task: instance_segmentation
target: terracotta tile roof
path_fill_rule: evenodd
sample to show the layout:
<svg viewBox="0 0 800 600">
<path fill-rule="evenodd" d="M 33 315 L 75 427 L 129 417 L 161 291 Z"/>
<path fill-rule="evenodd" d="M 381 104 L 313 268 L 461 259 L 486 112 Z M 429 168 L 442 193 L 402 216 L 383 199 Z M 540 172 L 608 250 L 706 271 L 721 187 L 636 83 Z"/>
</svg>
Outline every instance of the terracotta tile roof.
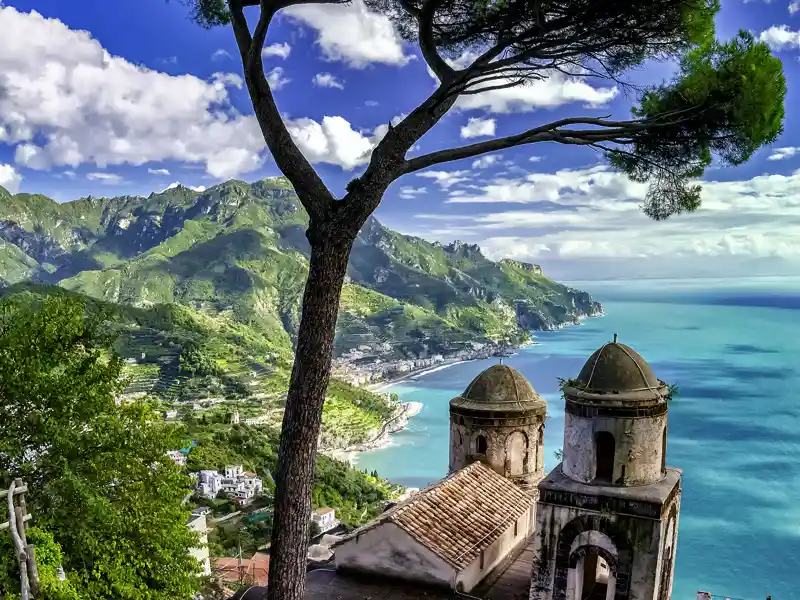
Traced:
<svg viewBox="0 0 800 600">
<path fill-rule="evenodd" d="M 241 572 L 238 558 L 226 557 L 218 558 L 214 560 L 213 571 L 222 581 L 236 583 L 242 580 L 253 584 L 266 586 L 268 581 L 269 561 L 269 555 L 261 553 L 255 553 L 251 559 L 241 559 Z"/>
<path fill-rule="evenodd" d="M 456 472 L 427 488 L 391 509 L 372 522 L 353 532 L 334 546 L 341 544 L 361 533 L 387 522 L 394 523 L 423 545 L 457 569 L 464 569 L 486 548 L 492 544 L 513 522 L 531 508 L 533 500 L 526 492 L 482 463 L 476 462 Z"/>
<path fill-rule="evenodd" d="M 315 510 L 313 514 L 319 515 L 323 515 L 328 514 L 335 511 L 333 509 L 329 507 L 322 507 Z"/>
</svg>

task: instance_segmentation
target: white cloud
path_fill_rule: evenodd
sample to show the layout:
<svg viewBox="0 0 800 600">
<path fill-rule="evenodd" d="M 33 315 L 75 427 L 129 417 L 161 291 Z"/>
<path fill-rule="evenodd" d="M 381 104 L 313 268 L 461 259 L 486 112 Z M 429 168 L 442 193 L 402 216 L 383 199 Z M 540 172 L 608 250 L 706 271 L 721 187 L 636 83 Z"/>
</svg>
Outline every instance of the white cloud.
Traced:
<svg viewBox="0 0 800 600">
<path fill-rule="evenodd" d="M 148 174 L 159 175 L 167 176 L 171 174 L 170 173 L 169 170 L 165 169 L 156 169 L 148 168 Z"/>
<path fill-rule="evenodd" d="M 216 72 L 211 75 L 211 80 L 217 84 L 224 86 L 234 87 L 238 89 L 242 88 L 244 84 L 242 77 L 234 73 L 228 73 Z"/>
<path fill-rule="evenodd" d="M 791 31 L 787 25 L 780 25 L 778 26 L 773 26 L 762 32 L 759 36 L 759 40 L 768 44 L 772 49 L 777 51 L 794 47 L 800 47 L 800 31 Z"/>
<path fill-rule="evenodd" d="M 768 160 L 781 160 L 793 157 L 800 152 L 800 147 L 781 147 L 772 149 L 772 154 L 768 156 Z"/>
<path fill-rule="evenodd" d="M 271 89 L 276 91 L 281 89 L 287 85 L 291 80 L 283 77 L 283 68 L 279 67 L 274 67 L 271 71 L 267 73 L 266 77 Z"/>
<path fill-rule="evenodd" d="M 446 203 L 513 203 L 522 204 L 540 202 L 562 203 L 566 202 L 573 204 L 584 197 L 601 198 L 610 200 L 619 199 L 641 198 L 647 189 L 647 185 L 635 183 L 602 165 L 586 169 L 564 169 L 551 173 L 531 173 L 521 179 L 498 179 L 479 189 L 476 193 L 448 199 Z"/>
<path fill-rule="evenodd" d="M 16 194 L 19 191 L 19 187 L 22 177 L 15 169 L 12 165 L 6 164 L 0 164 L 0 187 L 4 188 L 12 194 Z"/>
<path fill-rule="evenodd" d="M 369 11 L 362 0 L 355 0 L 348 5 L 332 4 L 311 4 L 292 6 L 283 12 L 317 31 L 317 43 L 327 59 L 343 62 L 354 68 L 363 68 L 370 64 L 377 63 L 402 66 L 406 64 L 415 57 L 405 53 L 401 38 L 394 28 L 388 16 Z"/>
<path fill-rule="evenodd" d="M 790 14 L 794 14 L 800 11 L 800 0 L 798 0 L 789 4 L 789 5 L 788 9 Z"/>
<path fill-rule="evenodd" d="M 339 116 L 325 116 L 320 123 L 309 118 L 302 118 L 286 121 L 287 128 L 303 154 L 312 162 L 338 165 L 347 171 L 359 166 L 367 164 L 374 148 L 389 128 L 385 124 L 376 128 L 371 137 L 353 129 L 351 124 L 345 119 Z"/>
<path fill-rule="evenodd" d="M 417 174 L 418 177 L 432 179 L 443 189 L 448 189 L 452 186 L 469 180 L 467 176 L 470 171 L 462 170 L 455 171 L 425 171 Z"/>
<path fill-rule="evenodd" d="M 415 188 L 412 186 L 405 186 L 400 189 L 399 193 L 399 197 L 403 199 L 412 199 L 422 194 L 426 194 L 426 187 L 421 187 Z"/>
<path fill-rule="evenodd" d="M 193 186 L 189 185 L 187 186 L 179 182 L 173 182 L 164 189 L 162 193 L 171 189 L 182 186 L 192 190 L 196 192 L 202 192 L 206 190 L 206 186 Z"/>
<path fill-rule="evenodd" d="M 315 86 L 333 88 L 344 89 L 344 84 L 333 75 L 330 73 L 325 72 L 321 73 L 317 73 L 313 78 L 312 82 Z"/>
<path fill-rule="evenodd" d="M 529 156 L 529 161 L 534 162 L 539 162 L 544 158 L 540 156 L 531 156 L 530 158 Z"/>
<path fill-rule="evenodd" d="M 496 114 L 524 112 L 528 112 L 541 108 L 554 108 L 568 103 L 579 102 L 590 107 L 604 106 L 618 95 L 617 87 L 593 87 L 580 77 L 571 77 L 555 70 L 549 77 L 509 88 L 480 91 L 482 89 L 512 82 L 511 78 L 497 80 L 470 88 L 471 94 L 459 96 L 454 107 L 466 110 L 477 109 Z M 451 66 L 461 69 L 471 64 L 477 55 L 467 52 L 457 59 L 447 61 Z M 429 67 L 428 72 L 432 78 L 438 79 Z"/>
<path fill-rule="evenodd" d="M 528 112 L 540 108 L 552 108 L 573 102 L 580 102 L 591 107 L 601 106 L 606 104 L 616 97 L 618 91 L 616 87 L 595 88 L 579 78 L 570 79 L 559 73 L 555 73 L 546 79 L 535 81 L 529 84 L 503 89 L 493 90 L 459 97 L 456 106 L 463 109 L 483 109 L 492 113 Z"/>
<path fill-rule="evenodd" d="M 482 156 L 476 160 L 471 164 L 473 169 L 487 168 L 497 163 L 502 157 L 502 155 L 496 154 L 494 155 L 488 155 Z"/>
<path fill-rule="evenodd" d="M 278 43 L 265 46 L 262 51 L 262 57 L 270 57 L 274 56 L 279 57 L 285 59 L 290 55 L 291 49 L 288 43 Z"/>
<path fill-rule="evenodd" d="M 254 117 L 237 114 L 230 106 L 227 85 L 235 84 L 237 76 L 230 74 L 205 81 L 190 75 L 173 76 L 133 64 L 123 58 L 112 56 L 87 32 L 71 30 L 58 19 L 47 19 L 35 12 L 25 13 L 10 7 L 0 7 L 0 123 L 0 142 L 15 146 L 15 158 L 19 164 L 36 169 L 93 164 L 101 168 L 119 164 L 139 165 L 166 160 L 200 163 L 215 177 L 231 177 L 261 166 L 265 143 Z"/>
<path fill-rule="evenodd" d="M 370 107 L 375 107 L 379 105 L 380 104 L 376 101 L 372 100 L 366 100 L 364 103 L 365 106 Z"/>
<path fill-rule="evenodd" d="M 780 259 L 800 261 L 800 169 L 789 175 L 764 175 L 742 181 L 703 181 L 702 206 L 698 211 L 673 217 L 665 222 L 655 222 L 646 217 L 639 207 L 646 189 L 645 185 L 631 183 L 624 175 L 599 165 L 583 169 L 563 169 L 553 173 L 532 173 L 522 179 L 494 181 L 480 189 L 479 194 L 451 196 L 451 202 L 472 202 L 478 196 L 489 210 L 481 213 L 450 215 L 416 215 L 432 222 L 433 227 L 417 234 L 447 239 L 453 237 L 480 244 L 489 256 L 496 258 L 507 256 L 524 260 L 545 259 L 549 265 L 560 265 L 586 276 L 628 277 L 636 270 L 658 276 L 660 267 L 688 275 L 695 273 L 705 265 L 728 265 L 730 273 L 747 274 L 738 266 L 738 260 Z M 503 210 L 494 209 L 493 202 L 519 204 L 519 209 L 503 206 Z M 438 228 L 437 221 L 447 223 L 447 229 Z"/>
<path fill-rule="evenodd" d="M 117 184 L 122 182 L 123 178 L 119 175 L 110 173 L 98 172 L 91 172 L 86 175 L 86 178 L 93 181 L 99 181 L 103 183 L 112 184 Z"/>
<path fill-rule="evenodd" d="M 218 49 L 212 54 L 211 59 L 214 61 L 219 61 L 227 59 L 232 59 L 231 54 L 227 50 L 223 49 Z"/>
<path fill-rule="evenodd" d="M 496 123 L 495 119 L 473 118 L 469 118 L 467 125 L 461 127 L 460 134 L 461 138 L 470 138 L 486 136 L 494 136 L 496 129 Z"/>
</svg>

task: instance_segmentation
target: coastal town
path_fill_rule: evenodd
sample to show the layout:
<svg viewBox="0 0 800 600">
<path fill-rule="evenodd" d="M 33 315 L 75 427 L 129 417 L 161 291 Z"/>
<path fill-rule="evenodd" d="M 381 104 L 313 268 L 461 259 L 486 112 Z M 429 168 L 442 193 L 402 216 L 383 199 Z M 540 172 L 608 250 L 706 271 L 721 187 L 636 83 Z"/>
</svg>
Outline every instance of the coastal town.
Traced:
<svg viewBox="0 0 800 600">
<path fill-rule="evenodd" d="M 391 349 L 388 344 L 364 344 L 333 359 L 332 375 L 357 387 L 378 384 L 385 384 L 416 376 L 429 370 L 465 361 L 483 359 L 494 357 L 509 357 L 514 355 L 514 347 L 503 342 L 489 342 L 467 341 L 446 354 L 440 353 L 427 356 L 423 353 L 420 357 L 398 359 L 387 357 Z M 529 341 L 525 346 L 534 344 Z"/>
</svg>

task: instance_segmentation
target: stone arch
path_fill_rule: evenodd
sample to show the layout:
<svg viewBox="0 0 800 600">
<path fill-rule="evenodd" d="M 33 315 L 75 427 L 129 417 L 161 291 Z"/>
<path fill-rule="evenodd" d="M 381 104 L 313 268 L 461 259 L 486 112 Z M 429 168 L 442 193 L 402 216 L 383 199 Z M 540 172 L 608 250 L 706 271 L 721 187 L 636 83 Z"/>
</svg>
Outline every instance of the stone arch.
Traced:
<svg viewBox="0 0 800 600">
<path fill-rule="evenodd" d="M 588 544 L 586 545 L 582 545 L 577 548 L 571 553 L 569 561 L 569 568 L 576 568 L 579 558 L 584 557 L 590 551 L 596 552 L 604 560 L 616 578 L 617 572 L 617 558 L 608 550 L 600 546 Z"/>
<path fill-rule="evenodd" d="M 677 504 L 673 504 L 669 512 L 662 552 L 658 600 L 668 600 L 670 587 L 672 576 L 675 547 L 677 539 Z"/>
<path fill-rule="evenodd" d="M 507 475 L 516 476 L 522 475 L 528 472 L 528 458 L 529 442 L 528 437 L 524 431 L 519 430 L 515 430 L 506 437 L 505 444 L 505 469 Z"/>
<path fill-rule="evenodd" d="M 559 533 L 556 550 L 553 595 L 553 600 L 566 600 L 567 594 L 568 571 L 570 567 L 570 557 L 572 553 L 572 544 L 581 533 L 594 530 L 604 534 L 612 541 L 617 551 L 617 556 L 615 562 L 616 576 L 614 600 L 628 600 L 630 593 L 630 580 L 632 560 L 632 547 L 630 541 L 622 528 L 609 519 L 596 515 L 586 515 L 577 517 L 565 525 Z"/>
<path fill-rule="evenodd" d="M 611 483 L 613 479 L 615 460 L 616 445 L 614 436 L 611 432 L 605 431 L 600 431 L 595 434 L 595 464 L 596 468 L 595 475 L 595 479 L 599 481 Z"/>
</svg>

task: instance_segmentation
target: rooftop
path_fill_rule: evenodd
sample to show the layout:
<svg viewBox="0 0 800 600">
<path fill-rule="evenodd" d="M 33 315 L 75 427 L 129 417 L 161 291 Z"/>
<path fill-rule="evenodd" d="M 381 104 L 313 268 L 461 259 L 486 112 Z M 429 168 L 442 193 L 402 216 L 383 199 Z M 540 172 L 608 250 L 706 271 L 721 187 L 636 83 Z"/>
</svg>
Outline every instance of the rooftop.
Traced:
<svg viewBox="0 0 800 600">
<path fill-rule="evenodd" d="M 657 378 L 649 365 L 633 348 L 618 342 L 615 333 L 614 340 L 603 345 L 591 355 L 584 365 L 575 381 L 565 387 L 565 394 L 588 399 L 600 399 L 603 395 L 614 394 L 623 396 L 630 400 L 651 400 L 661 401 L 667 393 L 667 386 Z"/>
<path fill-rule="evenodd" d="M 480 462 L 476 462 L 452 474 L 394 507 L 376 519 L 342 539 L 334 547 L 364 532 L 388 522 L 395 524 L 420 543 L 457 569 L 465 568 L 487 547 L 500 537 L 508 525 L 531 508 L 532 498 L 511 482 Z"/>
<path fill-rule="evenodd" d="M 517 412 L 539 411 L 546 410 L 546 401 L 540 397 L 529 382 L 520 372 L 513 368 L 502 364 L 495 364 L 482 372 L 468 385 L 463 394 L 452 399 L 450 403 L 451 409 L 465 409 L 475 411 L 485 411 L 500 412 L 504 411 Z"/>
<path fill-rule="evenodd" d="M 433 588 L 408 582 L 333 570 L 328 568 L 322 568 L 307 572 L 304 600 L 464 600 L 466 596 L 460 596 L 447 589 Z M 533 560 L 532 541 L 528 545 L 507 559 L 497 567 L 472 595 L 489 600 L 528 600 Z M 263 586 L 243 587 L 231 600 L 265 600 L 267 587 Z"/>
</svg>

